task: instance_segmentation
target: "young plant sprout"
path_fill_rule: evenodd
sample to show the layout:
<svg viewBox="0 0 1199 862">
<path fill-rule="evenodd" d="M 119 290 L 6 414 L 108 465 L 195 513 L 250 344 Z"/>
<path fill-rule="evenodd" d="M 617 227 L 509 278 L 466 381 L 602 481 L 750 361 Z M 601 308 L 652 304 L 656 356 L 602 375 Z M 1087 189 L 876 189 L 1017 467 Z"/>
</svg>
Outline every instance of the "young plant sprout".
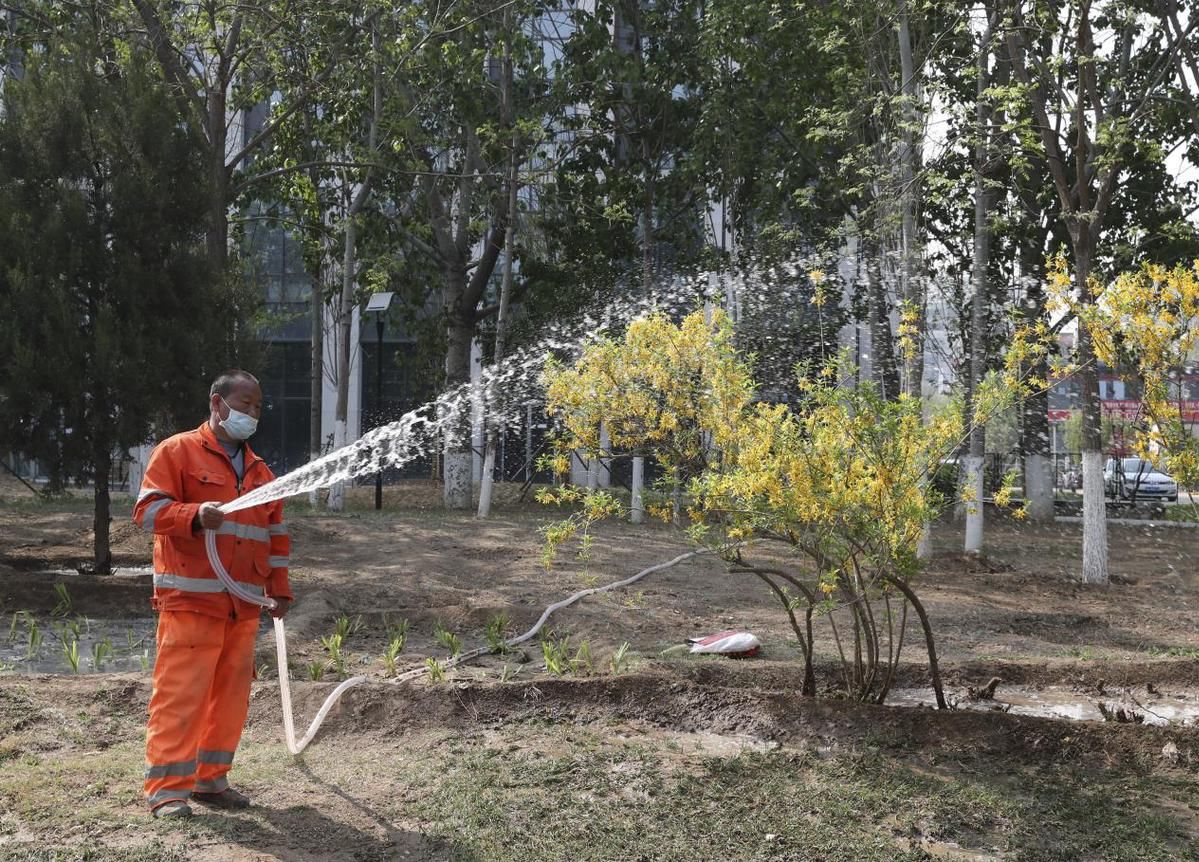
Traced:
<svg viewBox="0 0 1199 862">
<path fill-rule="evenodd" d="M 43 641 L 43 635 L 35 618 L 31 615 L 27 615 L 26 619 L 27 633 L 27 649 L 26 658 L 31 659 L 36 655 Z"/>
<path fill-rule="evenodd" d="M 435 626 L 434 632 L 435 638 L 449 653 L 451 658 L 458 656 L 462 650 L 462 642 L 459 636 L 443 627 L 439 621 Z"/>
<path fill-rule="evenodd" d="M 383 620 L 386 636 L 389 642 L 399 640 L 401 644 L 401 651 L 406 640 L 406 636 L 410 628 L 409 621 L 405 618 L 401 618 L 398 622 L 393 620 L 390 612 L 384 612 L 383 616 Z"/>
<path fill-rule="evenodd" d="M 404 647 L 404 639 L 401 637 L 396 637 L 390 641 L 383 655 L 383 661 L 386 675 L 393 678 L 397 673 L 397 666 L 398 658 Z"/>
<path fill-rule="evenodd" d="M 558 676 L 565 675 L 572 670 L 570 651 L 569 636 L 558 638 L 551 633 L 541 640 L 542 649 L 546 670 Z"/>
<path fill-rule="evenodd" d="M 617 649 L 610 658 L 609 667 L 612 674 L 620 674 L 626 665 L 628 658 L 629 642 L 624 641 Z"/>
<path fill-rule="evenodd" d="M 113 653 L 111 642 L 106 639 L 93 643 L 92 654 L 92 661 L 94 670 L 99 671 L 104 663 Z"/>
<path fill-rule="evenodd" d="M 62 647 L 63 656 L 71 668 L 72 672 L 77 674 L 79 673 L 80 657 L 78 640 L 73 638 L 63 640 Z"/>
<path fill-rule="evenodd" d="M 428 670 L 429 680 L 434 683 L 440 683 L 445 681 L 445 671 L 443 666 L 434 658 L 431 657 L 426 659 L 425 665 Z"/>
<path fill-rule="evenodd" d="M 343 651 L 343 634 L 335 633 L 327 637 L 320 637 L 321 644 L 327 655 L 330 666 L 340 675 L 344 675 L 346 658 Z"/>
<path fill-rule="evenodd" d="M 505 634 L 511 622 L 506 614 L 502 612 L 488 620 L 485 629 L 485 637 L 492 653 L 504 655 L 508 649 L 505 639 Z"/>
<path fill-rule="evenodd" d="M 335 634 L 339 636 L 343 642 L 353 635 L 358 633 L 363 627 L 363 621 L 361 615 L 356 616 L 352 621 L 347 615 L 341 615 L 337 620 L 335 624 Z"/>
<path fill-rule="evenodd" d="M 66 584 L 61 582 L 54 585 L 54 592 L 58 599 L 56 604 L 51 613 L 55 617 L 60 617 L 69 615 L 72 611 L 73 605 L 73 601 Z"/>
</svg>

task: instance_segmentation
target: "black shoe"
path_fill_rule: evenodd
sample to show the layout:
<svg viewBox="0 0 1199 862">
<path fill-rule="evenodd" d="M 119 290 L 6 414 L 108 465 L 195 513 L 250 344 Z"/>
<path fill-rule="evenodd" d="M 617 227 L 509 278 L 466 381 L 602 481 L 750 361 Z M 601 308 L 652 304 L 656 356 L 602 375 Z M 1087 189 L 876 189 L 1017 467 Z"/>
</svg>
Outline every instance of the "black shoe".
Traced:
<svg viewBox="0 0 1199 862">
<path fill-rule="evenodd" d="M 193 792 L 192 798 L 203 804 L 216 808 L 235 810 L 249 808 L 251 803 L 248 797 L 231 788 L 218 792 Z"/>
</svg>

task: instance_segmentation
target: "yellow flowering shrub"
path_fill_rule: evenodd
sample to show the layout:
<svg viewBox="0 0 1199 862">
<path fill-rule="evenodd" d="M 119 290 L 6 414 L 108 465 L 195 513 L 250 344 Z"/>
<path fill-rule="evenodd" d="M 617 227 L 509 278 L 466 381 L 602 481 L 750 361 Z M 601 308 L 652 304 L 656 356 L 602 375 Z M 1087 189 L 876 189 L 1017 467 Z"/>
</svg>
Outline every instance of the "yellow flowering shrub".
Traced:
<svg viewBox="0 0 1199 862">
<path fill-rule="evenodd" d="M 599 454 L 600 424 L 605 422 L 612 449 L 650 448 L 666 467 L 695 467 L 711 447 L 703 435 L 710 433 L 718 450 L 751 399 L 753 388 L 748 365 L 737 358 L 732 341 L 732 329 L 723 310 L 714 310 L 707 321 L 702 313 L 692 314 L 677 326 L 659 313 L 633 320 L 621 341 L 606 339 L 589 348 L 575 365 L 566 368 L 551 362 L 545 374 L 549 412 L 563 419 L 571 448 Z"/>
<path fill-rule="evenodd" d="M 1058 261 L 1052 269 L 1051 285 L 1060 304 L 1073 307 L 1092 338 L 1097 358 L 1123 375 L 1138 378 L 1144 389 L 1141 397 L 1144 420 L 1136 428 L 1140 455 L 1162 461 L 1164 467 L 1183 487 L 1199 486 L 1199 439 L 1193 435 L 1183 403 L 1188 400 L 1180 376 L 1185 363 L 1194 360 L 1199 341 L 1199 259 L 1188 266 L 1179 265 L 1171 268 L 1152 263 L 1118 277 L 1100 291 L 1096 302 L 1084 305 L 1073 302 L 1067 289 L 1069 278 L 1064 262 Z"/>
<path fill-rule="evenodd" d="M 961 409 L 951 407 L 926 419 L 916 398 L 886 401 L 873 386 L 843 387 L 844 357 L 815 374 L 799 374 L 801 401 L 793 405 L 756 402 L 750 365 L 736 350 L 731 324 L 723 312 L 693 313 L 677 325 L 661 315 L 633 321 L 623 339 L 609 339 L 590 346 L 573 366 L 549 365 L 545 377 L 549 413 L 559 418 L 566 432 L 558 444 L 564 449 L 598 450 L 600 422 L 606 423 L 613 449 L 654 455 L 668 471 L 684 470 L 688 535 L 719 553 L 735 572 L 756 575 L 768 585 L 784 605 L 807 661 L 805 692 L 814 692 L 812 615 L 828 617 L 844 662 L 846 691 L 864 699 L 881 700 L 886 694 L 904 635 L 896 616 L 916 606 L 927 634 L 934 671 L 935 659 L 925 616 L 908 582 L 917 569 L 917 549 L 925 527 L 942 505 L 926 479 L 963 436 Z M 588 513 L 590 493 L 563 486 L 542 492 L 543 502 L 582 504 L 571 518 L 547 531 L 547 564 L 566 540 L 580 537 L 597 518 L 620 511 L 604 501 L 598 508 L 605 514 Z M 841 638 L 832 613 L 838 609 L 849 616 L 852 635 Z"/>
</svg>

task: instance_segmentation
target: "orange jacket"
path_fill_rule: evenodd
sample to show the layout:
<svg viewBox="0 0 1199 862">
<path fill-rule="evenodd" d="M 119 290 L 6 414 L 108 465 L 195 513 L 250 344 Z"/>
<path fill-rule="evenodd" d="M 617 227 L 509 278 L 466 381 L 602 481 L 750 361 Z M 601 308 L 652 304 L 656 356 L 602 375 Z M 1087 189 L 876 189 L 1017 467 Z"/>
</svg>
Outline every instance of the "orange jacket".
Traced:
<svg viewBox="0 0 1199 862">
<path fill-rule="evenodd" d="M 206 421 L 197 429 L 175 435 L 161 442 L 150 456 L 133 514 L 134 522 L 155 535 L 153 558 L 154 608 L 161 611 L 189 610 L 223 618 L 256 616 L 261 608 L 230 595 L 222 586 L 208 561 L 203 532 L 192 527 L 201 502 L 227 503 L 275 478 L 265 462 L 245 446 L 243 480 L 239 483 L 228 455 Z M 217 533 L 218 554 L 231 577 L 273 597 L 292 599 L 288 576 L 290 543 L 283 517 L 282 500 L 227 514 Z"/>
</svg>

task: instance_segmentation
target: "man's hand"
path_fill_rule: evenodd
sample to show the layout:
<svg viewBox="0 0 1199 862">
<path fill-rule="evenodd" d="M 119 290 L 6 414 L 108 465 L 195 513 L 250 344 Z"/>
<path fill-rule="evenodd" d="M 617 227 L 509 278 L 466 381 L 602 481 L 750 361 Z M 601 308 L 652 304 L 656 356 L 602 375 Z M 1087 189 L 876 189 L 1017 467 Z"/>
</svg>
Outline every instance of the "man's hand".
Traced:
<svg viewBox="0 0 1199 862">
<path fill-rule="evenodd" d="M 206 502 L 200 506 L 196 517 L 200 527 L 209 530 L 216 530 L 222 525 L 225 516 L 216 503 Z"/>
<path fill-rule="evenodd" d="M 292 599 L 282 598 L 275 598 L 276 603 L 276 607 L 269 610 L 271 616 L 278 619 L 282 619 L 287 613 L 292 602 Z"/>
</svg>

